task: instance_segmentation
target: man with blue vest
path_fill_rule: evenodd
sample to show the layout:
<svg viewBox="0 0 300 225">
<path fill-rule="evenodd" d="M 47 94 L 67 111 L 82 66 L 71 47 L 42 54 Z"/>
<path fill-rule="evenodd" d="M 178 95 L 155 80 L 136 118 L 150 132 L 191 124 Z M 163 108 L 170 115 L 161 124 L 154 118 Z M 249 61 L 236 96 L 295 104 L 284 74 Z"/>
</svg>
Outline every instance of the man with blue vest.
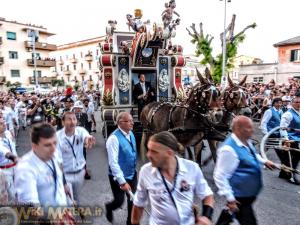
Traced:
<svg viewBox="0 0 300 225">
<path fill-rule="evenodd" d="M 273 168 L 273 162 L 262 159 L 256 152 L 256 150 L 250 140 L 254 131 L 253 123 L 250 118 L 243 116 L 238 116 L 233 119 L 232 129 L 233 133 L 229 136 L 218 150 L 217 155 L 217 161 L 214 173 L 214 179 L 219 191 L 218 193 L 226 198 L 227 202 L 227 206 L 231 212 L 235 213 L 237 219 L 241 225 L 256 225 L 257 223 L 253 210 L 252 205 L 260 191 L 262 186 L 261 164 L 265 164 L 269 169 Z"/>
<path fill-rule="evenodd" d="M 272 102 L 272 108 L 268 109 L 264 114 L 261 123 L 261 127 L 263 134 L 267 134 L 271 130 L 274 128 L 279 126 L 280 124 L 281 114 L 280 109 L 282 105 L 282 99 L 280 98 L 274 98 Z M 275 132 L 269 137 L 279 138 L 280 136 L 279 131 Z"/>
<path fill-rule="evenodd" d="M 300 91 L 298 91 L 292 100 L 290 109 L 282 115 L 281 121 L 280 123 L 280 127 L 285 128 L 289 128 L 287 129 L 281 129 L 280 131 L 281 137 L 285 138 L 284 139 L 292 141 L 290 145 L 291 148 L 299 149 L 300 137 Z M 291 183 L 298 185 L 300 185 L 300 182 L 296 179 L 295 174 L 287 173 L 285 171 L 281 171 L 280 176 L 282 178 L 286 179 Z M 300 158 L 300 153 L 296 151 L 290 151 L 290 152 L 292 160 L 292 168 L 296 169 L 298 165 Z M 284 151 L 283 153 L 282 151 L 282 157 L 281 159 L 283 164 L 287 166 L 290 166 L 288 151 Z"/>
<path fill-rule="evenodd" d="M 121 207 L 124 201 L 124 196 L 126 192 L 128 210 L 127 225 L 131 225 L 131 213 L 133 202 L 130 200 L 129 191 L 136 192 L 137 181 L 136 168 L 137 154 L 136 143 L 135 138 L 131 130 L 133 129 L 133 118 L 128 112 L 122 112 L 118 115 L 117 120 L 118 128 L 110 135 L 106 143 L 107 153 L 108 151 L 109 175 L 109 179 L 114 198 L 112 202 L 106 204 L 106 217 L 109 222 L 113 222 L 113 210 Z"/>
</svg>

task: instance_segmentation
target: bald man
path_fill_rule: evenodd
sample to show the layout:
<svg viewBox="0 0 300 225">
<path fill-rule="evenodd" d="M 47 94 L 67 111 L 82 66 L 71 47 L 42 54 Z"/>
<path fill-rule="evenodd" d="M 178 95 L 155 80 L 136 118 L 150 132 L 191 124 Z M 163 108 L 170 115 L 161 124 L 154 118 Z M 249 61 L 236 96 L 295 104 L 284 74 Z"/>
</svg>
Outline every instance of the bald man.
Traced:
<svg viewBox="0 0 300 225">
<path fill-rule="evenodd" d="M 214 180 L 219 190 L 218 193 L 226 198 L 228 207 L 231 212 L 235 213 L 237 219 L 241 225 L 256 225 L 257 223 L 252 206 L 252 205 L 260 191 L 262 187 L 261 165 L 263 164 L 272 169 L 275 165 L 270 161 L 264 160 L 256 152 L 256 150 L 250 140 L 254 131 L 253 122 L 248 117 L 242 116 L 238 116 L 233 120 L 232 127 L 233 133 L 225 140 L 222 146 L 218 149 L 217 156 L 217 161 L 214 173 Z"/>
<path fill-rule="evenodd" d="M 126 112 L 120 112 L 117 117 L 117 123 L 118 127 L 108 138 L 106 143 L 106 147 L 108 155 L 109 173 L 109 179 L 114 199 L 110 202 L 105 205 L 106 209 L 106 217 L 109 222 L 113 223 L 113 211 L 121 207 L 124 201 L 125 192 L 127 197 L 127 208 L 128 210 L 127 225 L 131 225 L 131 212 L 133 204 L 134 203 L 130 200 L 129 191 L 136 192 L 137 180 L 136 166 L 137 162 L 137 152 L 136 143 L 134 135 L 132 131 L 134 123 L 132 116 Z"/>
</svg>

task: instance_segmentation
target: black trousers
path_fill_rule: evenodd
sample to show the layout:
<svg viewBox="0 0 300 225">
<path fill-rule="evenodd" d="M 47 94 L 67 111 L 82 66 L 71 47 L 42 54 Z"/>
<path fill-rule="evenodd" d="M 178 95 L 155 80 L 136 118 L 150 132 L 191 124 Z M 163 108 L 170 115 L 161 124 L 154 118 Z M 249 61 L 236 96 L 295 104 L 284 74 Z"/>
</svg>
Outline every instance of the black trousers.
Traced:
<svg viewBox="0 0 300 225">
<path fill-rule="evenodd" d="M 235 214 L 237 220 L 239 221 L 240 225 L 257 225 L 257 221 L 253 210 L 252 205 L 256 198 L 257 197 L 252 197 L 242 198 L 236 197 L 236 200 L 241 203 L 238 205 L 239 209 L 240 210 L 236 213 Z"/>
<path fill-rule="evenodd" d="M 286 151 L 275 149 L 276 152 L 281 161 L 281 163 L 289 167 L 292 166 L 292 168 L 296 169 L 299 163 L 300 157 L 300 152 L 295 151 L 291 150 L 290 152 L 291 158 L 291 163 L 290 163 L 290 159 L 288 151 Z M 287 179 L 291 178 L 291 173 L 286 172 L 282 170 L 280 172 L 280 176 Z M 300 143 L 296 142 L 292 142 L 294 143 L 291 143 L 291 148 L 299 149 L 298 144 Z M 291 164 L 292 162 L 292 165 L 289 164 Z"/>
<path fill-rule="evenodd" d="M 114 198 L 114 200 L 106 205 L 109 210 L 113 210 L 117 209 L 121 207 L 124 201 L 125 193 L 123 190 L 121 190 L 120 186 L 117 181 L 116 182 L 113 178 L 113 176 L 109 175 L 109 180 Z M 127 225 L 131 224 L 131 214 L 133 203 L 133 201 L 130 201 L 130 197 L 128 193 L 126 193 L 127 201 L 128 214 L 127 221 Z M 136 172 L 132 180 L 126 180 L 126 181 L 130 186 L 132 190 L 133 194 L 134 193 L 136 192 L 137 182 L 137 175 Z"/>
<path fill-rule="evenodd" d="M 140 120 L 140 115 L 143 109 L 146 104 L 146 103 L 143 99 L 139 99 L 138 102 L 138 120 Z"/>
</svg>

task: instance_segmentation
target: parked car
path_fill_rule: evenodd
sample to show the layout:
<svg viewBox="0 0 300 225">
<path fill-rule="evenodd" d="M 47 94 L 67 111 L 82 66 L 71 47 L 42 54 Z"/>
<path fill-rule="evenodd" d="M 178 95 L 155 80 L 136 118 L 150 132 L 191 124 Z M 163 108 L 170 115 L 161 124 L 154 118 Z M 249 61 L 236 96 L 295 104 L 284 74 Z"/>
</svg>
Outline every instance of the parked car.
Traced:
<svg viewBox="0 0 300 225">
<path fill-rule="evenodd" d="M 9 90 L 15 93 L 22 94 L 28 91 L 27 90 L 25 87 L 15 87 L 17 88 L 12 88 Z"/>
</svg>

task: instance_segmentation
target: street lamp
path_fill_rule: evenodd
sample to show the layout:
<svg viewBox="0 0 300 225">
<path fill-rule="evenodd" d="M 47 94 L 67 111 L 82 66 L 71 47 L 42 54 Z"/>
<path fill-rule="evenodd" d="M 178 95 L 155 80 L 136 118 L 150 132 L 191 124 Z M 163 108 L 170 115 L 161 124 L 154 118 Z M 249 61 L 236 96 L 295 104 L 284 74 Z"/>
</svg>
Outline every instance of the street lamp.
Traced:
<svg viewBox="0 0 300 225">
<path fill-rule="evenodd" d="M 229 3 L 232 1 L 230 0 L 224 0 L 224 25 L 223 38 L 223 48 L 222 53 L 223 51 L 222 66 L 222 73 L 221 84 L 222 90 L 225 89 L 227 82 L 226 73 L 225 75 L 226 65 L 226 26 L 227 6 L 227 2 Z M 222 1 L 223 1 L 223 0 L 219 0 Z"/>
</svg>

